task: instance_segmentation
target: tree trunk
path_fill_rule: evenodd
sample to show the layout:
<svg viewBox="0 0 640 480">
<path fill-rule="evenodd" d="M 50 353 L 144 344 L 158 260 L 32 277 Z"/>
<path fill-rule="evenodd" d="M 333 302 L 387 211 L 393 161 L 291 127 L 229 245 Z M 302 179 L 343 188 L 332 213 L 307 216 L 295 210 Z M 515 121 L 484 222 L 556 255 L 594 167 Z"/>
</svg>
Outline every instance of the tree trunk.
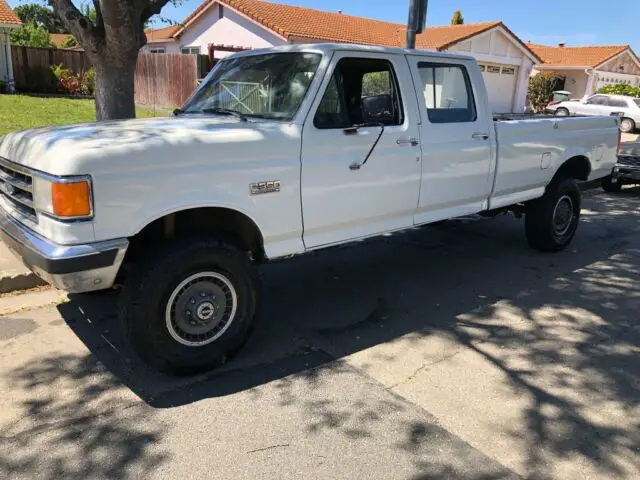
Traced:
<svg viewBox="0 0 640 480">
<path fill-rule="evenodd" d="M 96 104 L 96 117 L 98 121 L 105 120 L 135 118 L 135 98 L 134 83 L 137 58 L 128 58 L 126 62 L 121 59 L 117 62 L 118 66 L 116 67 L 110 62 L 102 60 L 95 63 L 96 77 L 96 90 L 95 94 Z"/>
</svg>

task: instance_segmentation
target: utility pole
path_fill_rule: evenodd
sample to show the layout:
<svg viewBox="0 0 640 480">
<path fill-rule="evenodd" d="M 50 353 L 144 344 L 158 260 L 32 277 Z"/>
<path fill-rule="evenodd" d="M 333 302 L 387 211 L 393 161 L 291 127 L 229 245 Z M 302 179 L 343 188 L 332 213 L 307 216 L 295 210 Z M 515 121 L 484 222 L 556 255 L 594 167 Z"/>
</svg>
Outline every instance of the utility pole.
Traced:
<svg viewBox="0 0 640 480">
<path fill-rule="evenodd" d="M 428 0 L 410 0 L 409 7 L 409 12 L 407 34 L 407 43 L 406 47 L 409 49 L 415 49 L 416 39 L 416 34 L 422 34 L 426 25 L 426 20 Z"/>
</svg>

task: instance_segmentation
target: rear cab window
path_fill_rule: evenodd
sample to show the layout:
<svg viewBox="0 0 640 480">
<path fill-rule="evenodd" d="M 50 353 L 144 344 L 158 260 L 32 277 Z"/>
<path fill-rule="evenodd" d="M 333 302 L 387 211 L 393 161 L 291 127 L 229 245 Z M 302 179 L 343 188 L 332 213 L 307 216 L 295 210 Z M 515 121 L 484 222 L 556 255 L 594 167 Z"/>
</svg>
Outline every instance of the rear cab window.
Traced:
<svg viewBox="0 0 640 480">
<path fill-rule="evenodd" d="M 418 98 L 426 109 L 429 121 L 433 123 L 458 123 L 475 122 L 477 118 L 477 111 L 472 84 L 466 67 L 461 64 L 451 64 L 424 62 L 419 62 L 418 66 L 421 82 L 422 98 Z"/>
</svg>

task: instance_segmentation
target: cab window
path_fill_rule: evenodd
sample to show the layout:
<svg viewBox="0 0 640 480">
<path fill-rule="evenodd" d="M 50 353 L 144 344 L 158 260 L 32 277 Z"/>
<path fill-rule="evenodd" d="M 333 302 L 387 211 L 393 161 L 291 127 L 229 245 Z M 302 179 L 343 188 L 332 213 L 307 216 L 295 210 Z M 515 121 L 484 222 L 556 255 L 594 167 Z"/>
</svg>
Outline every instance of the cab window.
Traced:
<svg viewBox="0 0 640 480">
<path fill-rule="evenodd" d="M 471 82 L 467 70 L 463 65 L 447 64 L 440 64 L 421 62 L 418 66 L 422 86 L 423 98 L 430 123 L 454 123 L 475 122 L 477 118 L 477 112 Z"/>
<path fill-rule="evenodd" d="M 314 118 L 314 125 L 320 129 L 331 129 L 346 128 L 353 125 L 372 124 L 382 124 L 386 126 L 401 125 L 404 121 L 401 100 L 396 76 L 392 65 L 388 60 L 356 58 L 344 58 L 339 61 L 323 96 Z"/>
</svg>

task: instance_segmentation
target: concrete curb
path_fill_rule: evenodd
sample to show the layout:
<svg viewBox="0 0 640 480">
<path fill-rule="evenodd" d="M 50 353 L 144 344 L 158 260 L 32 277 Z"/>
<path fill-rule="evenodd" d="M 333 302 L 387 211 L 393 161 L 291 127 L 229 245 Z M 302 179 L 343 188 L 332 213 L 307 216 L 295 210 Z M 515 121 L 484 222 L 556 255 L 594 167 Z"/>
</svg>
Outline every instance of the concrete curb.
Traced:
<svg viewBox="0 0 640 480">
<path fill-rule="evenodd" d="M 24 290 L 46 285 L 46 282 L 33 273 L 18 273 L 0 272 L 0 294 L 4 294 L 14 292 L 20 290 Z"/>
</svg>

